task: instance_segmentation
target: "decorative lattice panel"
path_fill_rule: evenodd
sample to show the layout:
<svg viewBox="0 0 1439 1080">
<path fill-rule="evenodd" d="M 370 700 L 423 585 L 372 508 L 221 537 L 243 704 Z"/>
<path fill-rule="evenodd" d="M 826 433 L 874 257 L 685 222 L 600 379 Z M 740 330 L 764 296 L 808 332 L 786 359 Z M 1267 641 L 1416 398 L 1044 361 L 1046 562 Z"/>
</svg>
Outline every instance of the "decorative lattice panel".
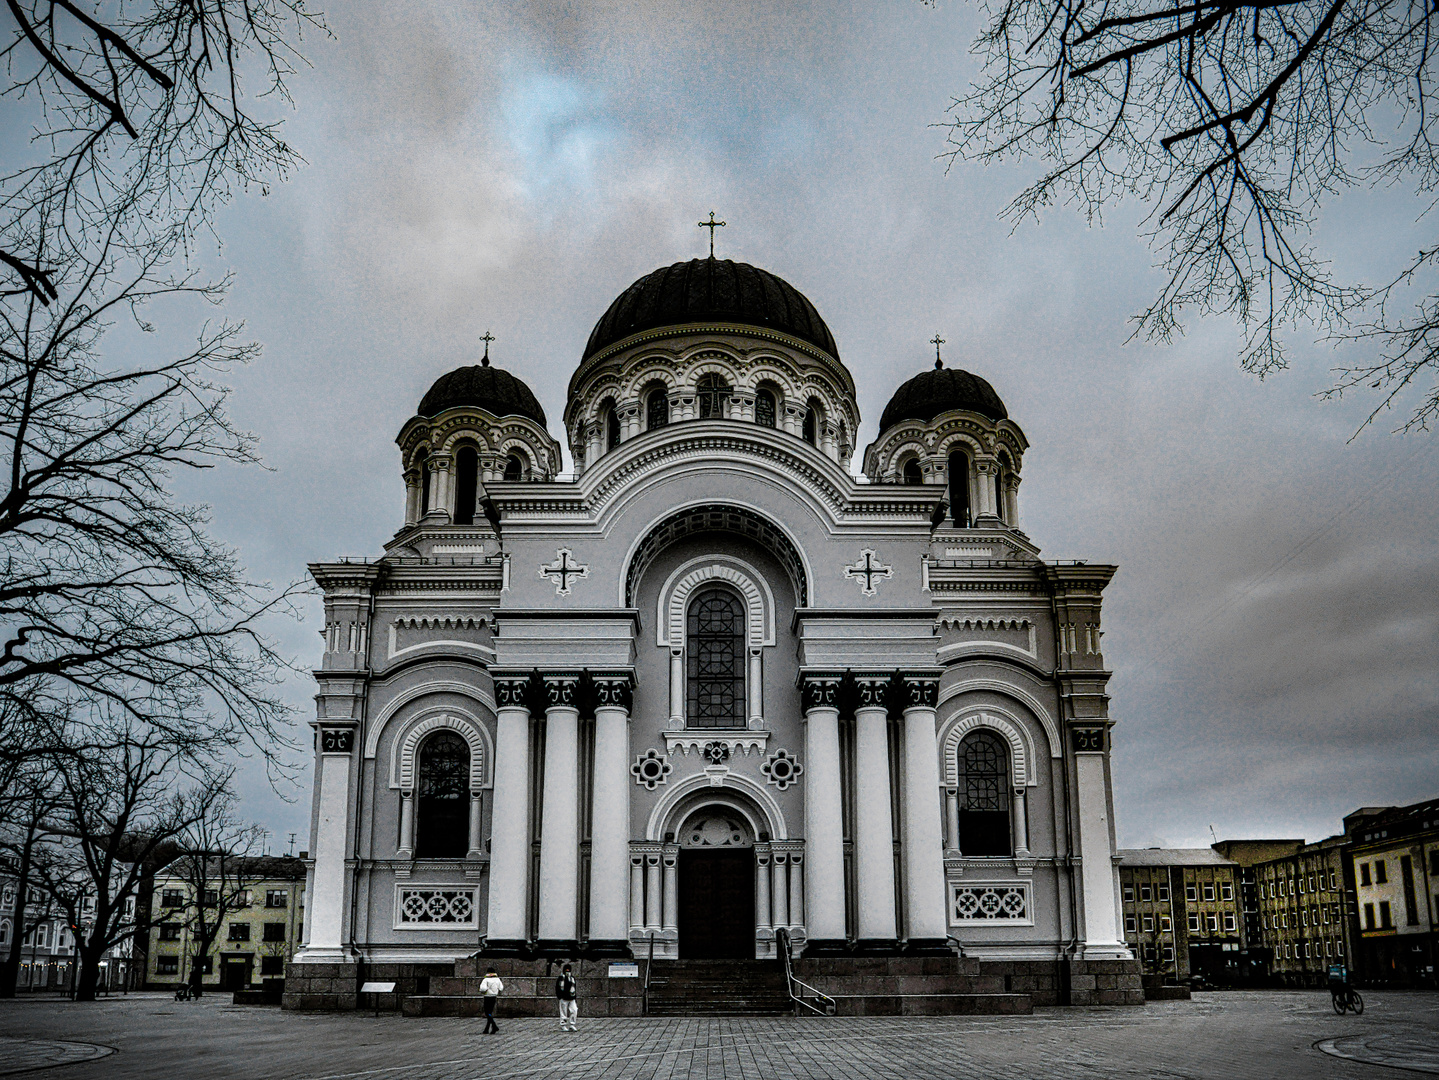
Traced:
<svg viewBox="0 0 1439 1080">
<path fill-rule="evenodd" d="M 1033 921 L 1029 885 L 1022 883 L 1010 884 L 950 884 L 950 923 L 977 925 L 1031 925 Z"/>
<path fill-rule="evenodd" d="M 403 886 L 398 889 L 396 925 L 400 927 L 460 929 L 477 927 L 476 890 L 472 887 L 436 886 Z"/>
</svg>

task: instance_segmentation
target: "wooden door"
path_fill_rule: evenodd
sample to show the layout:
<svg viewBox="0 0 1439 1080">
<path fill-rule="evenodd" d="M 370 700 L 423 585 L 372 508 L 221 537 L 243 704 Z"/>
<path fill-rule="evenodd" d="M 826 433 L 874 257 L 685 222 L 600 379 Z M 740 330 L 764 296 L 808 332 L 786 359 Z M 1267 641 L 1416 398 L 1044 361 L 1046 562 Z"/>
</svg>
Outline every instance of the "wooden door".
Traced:
<svg viewBox="0 0 1439 1080">
<path fill-rule="evenodd" d="M 679 853 L 678 925 L 680 958 L 721 958 L 752 959 L 755 954 L 754 852 L 750 849 L 706 850 L 687 849 Z"/>
</svg>

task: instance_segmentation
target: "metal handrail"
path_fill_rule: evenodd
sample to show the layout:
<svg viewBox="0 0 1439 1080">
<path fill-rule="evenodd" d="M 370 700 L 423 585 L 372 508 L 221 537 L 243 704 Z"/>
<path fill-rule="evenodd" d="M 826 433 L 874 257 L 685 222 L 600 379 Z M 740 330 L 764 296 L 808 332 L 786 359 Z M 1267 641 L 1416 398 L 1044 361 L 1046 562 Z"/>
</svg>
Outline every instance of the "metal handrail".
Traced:
<svg viewBox="0 0 1439 1080">
<path fill-rule="evenodd" d="M 653 960 L 653 950 L 655 933 L 652 929 L 647 935 L 648 943 L 648 953 L 642 995 L 642 1015 L 648 1016 L 648 997 Z"/>
<path fill-rule="evenodd" d="M 834 999 L 803 982 L 794 975 L 792 964 L 790 936 L 788 929 L 780 926 L 776 931 L 776 946 L 781 956 L 788 994 L 795 1008 L 795 1015 L 798 1016 L 801 1006 L 820 1016 L 834 1016 L 836 1011 L 836 1004 Z M 815 1003 L 805 1000 L 803 991 L 807 991 L 815 997 Z"/>
</svg>

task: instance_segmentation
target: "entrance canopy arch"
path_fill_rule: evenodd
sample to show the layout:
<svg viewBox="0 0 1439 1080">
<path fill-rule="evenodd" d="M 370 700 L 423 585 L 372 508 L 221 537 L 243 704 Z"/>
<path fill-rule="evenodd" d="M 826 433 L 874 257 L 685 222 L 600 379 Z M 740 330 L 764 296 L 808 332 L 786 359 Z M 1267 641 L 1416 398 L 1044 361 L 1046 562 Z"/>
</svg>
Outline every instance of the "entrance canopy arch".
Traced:
<svg viewBox="0 0 1439 1080">
<path fill-rule="evenodd" d="M 655 806 L 647 823 L 646 836 L 648 840 L 661 842 L 671 835 L 678 839 L 685 824 L 706 807 L 724 808 L 742 817 L 752 838 L 782 840 L 790 838 L 780 805 L 763 786 L 741 775 L 728 772 L 715 776 L 705 773 L 690 777 L 673 786 Z"/>
</svg>

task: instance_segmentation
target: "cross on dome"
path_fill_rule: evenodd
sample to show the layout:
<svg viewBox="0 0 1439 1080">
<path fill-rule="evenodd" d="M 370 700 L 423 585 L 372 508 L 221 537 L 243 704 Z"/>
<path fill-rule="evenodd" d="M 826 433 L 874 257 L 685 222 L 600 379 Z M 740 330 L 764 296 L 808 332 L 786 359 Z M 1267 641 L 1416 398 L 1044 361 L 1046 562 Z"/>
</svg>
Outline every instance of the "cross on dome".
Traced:
<svg viewBox="0 0 1439 1080">
<path fill-rule="evenodd" d="M 935 344 L 936 354 L 935 366 L 936 370 L 943 368 L 940 351 L 940 346 L 946 342 L 946 339 L 941 338 L 936 332 L 935 338 L 930 339 L 930 343 Z"/>
<path fill-rule="evenodd" d="M 719 227 L 725 227 L 727 222 L 715 220 L 715 213 L 712 209 L 709 213 L 709 220 L 697 222 L 697 227 L 704 227 L 710 230 L 710 249 L 709 258 L 714 259 L 714 245 L 715 229 Z"/>
<path fill-rule="evenodd" d="M 481 365 L 485 367 L 489 367 L 489 357 L 488 352 L 490 343 L 496 339 L 488 329 L 487 329 L 484 335 L 480 336 L 480 340 L 484 342 L 484 353 L 481 360 Z"/>
</svg>

